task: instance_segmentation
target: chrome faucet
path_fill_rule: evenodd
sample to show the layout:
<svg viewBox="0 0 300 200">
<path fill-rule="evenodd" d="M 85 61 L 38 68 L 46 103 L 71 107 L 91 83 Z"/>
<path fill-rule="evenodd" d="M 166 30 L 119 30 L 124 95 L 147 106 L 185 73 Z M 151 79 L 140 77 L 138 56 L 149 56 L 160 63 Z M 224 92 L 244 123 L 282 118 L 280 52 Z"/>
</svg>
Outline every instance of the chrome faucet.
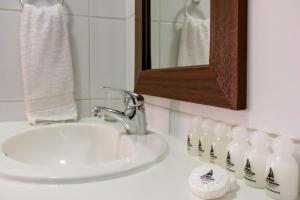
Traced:
<svg viewBox="0 0 300 200">
<path fill-rule="evenodd" d="M 115 118 L 121 122 L 124 126 L 128 134 L 137 135 L 145 135 L 147 131 L 146 130 L 146 121 L 144 103 L 144 99 L 142 95 L 134 93 L 129 91 L 107 87 L 103 87 L 104 89 L 108 89 L 116 91 L 123 93 L 124 97 L 123 101 L 125 106 L 125 110 L 123 112 L 111 108 L 100 106 L 95 106 L 92 110 L 94 117 L 99 117 L 99 118 L 105 115 L 107 115 Z"/>
</svg>

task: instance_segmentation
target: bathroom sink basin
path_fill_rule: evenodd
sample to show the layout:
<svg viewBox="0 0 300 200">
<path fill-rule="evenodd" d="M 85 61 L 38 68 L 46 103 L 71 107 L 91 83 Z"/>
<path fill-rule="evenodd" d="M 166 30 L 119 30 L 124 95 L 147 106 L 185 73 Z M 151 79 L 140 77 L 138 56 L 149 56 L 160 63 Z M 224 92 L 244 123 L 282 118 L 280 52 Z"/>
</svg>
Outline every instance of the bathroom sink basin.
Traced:
<svg viewBox="0 0 300 200">
<path fill-rule="evenodd" d="M 0 177 L 27 182 L 57 183 L 100 180 L 107 179 L 124 175 L 145 169 L 161 160 L 165 154 L 167 149 L 167 145 L 158 134 L 152 133 L 143 136 L 127 135 L 122 128 L 104 123 L 91 124 L 89 123 L 74 123 L 68 124 L 50 125 L 11 133 L 0 139 L 1 150 L 0 155 Z"/>
</svg>

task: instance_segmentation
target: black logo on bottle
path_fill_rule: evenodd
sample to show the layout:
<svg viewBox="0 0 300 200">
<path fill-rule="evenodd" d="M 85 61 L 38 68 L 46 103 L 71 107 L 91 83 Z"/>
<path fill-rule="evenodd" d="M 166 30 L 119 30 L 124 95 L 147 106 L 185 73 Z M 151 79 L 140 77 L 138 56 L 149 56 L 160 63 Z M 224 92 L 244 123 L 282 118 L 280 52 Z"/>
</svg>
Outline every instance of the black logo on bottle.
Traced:
<svg viewBox="0 0 300 200">
<path fill-rule="evenodd" d="M 256 182 L 255 177 L 255 173 L 252 171 L 251 166 L 249 159 L 247 159 L 246 164 L 244 168 L 244 178 L 248 180 L 248 181 L 255 182 Z"/>
<path fill-rule="evenodd" d="M 211 157 L 210 161 L 213 163 L 215 163 L 215 161 L 218 157 L 214 154 L 214 150 L 212 145 L 211 144 L 210 155 L 210 159 Z"/>
<path fill-rule="evenodd" d="M 188 134 L 187 143 L 187 150 L 190 151 L 191 151 L 192 145 L 190 140 L 190 136 Z"/>
<path fill-rule="evenodd" d="M 199 139 L 198 148 L 198 154 L 201 158 L 203 156 L 204 150 L 202 147 L 201 139 L 200 141 Z"/>
<path fill-rule="evenodd" d="M 205 182 L 210 182 L 215 180 L 213 177 L 213 170 L 211 169 L 207 174 L 200 176 L 200 179 Z"/>
<path fill-rule="evenodd" d="M 232 172 L 235 172 L 235 170 L 231 168 L 235 167 L 234 166 L 234 165 L 231 160 L 231 156 L 229 150 L 227 153 L 226 163 L 226 167 L 227 165 L 226 169 Z"/>
<path fill-rule="evenodd" d="M 275 180 L 274 173 L 271 167 L 268 174 L 268 175 L 266 179 L 266 186 L 265 184 L 266 189 L 277 194 L 280 194 L 279 190 L 278 192 L 278 187 L 280 186 Z"/>
</svg>

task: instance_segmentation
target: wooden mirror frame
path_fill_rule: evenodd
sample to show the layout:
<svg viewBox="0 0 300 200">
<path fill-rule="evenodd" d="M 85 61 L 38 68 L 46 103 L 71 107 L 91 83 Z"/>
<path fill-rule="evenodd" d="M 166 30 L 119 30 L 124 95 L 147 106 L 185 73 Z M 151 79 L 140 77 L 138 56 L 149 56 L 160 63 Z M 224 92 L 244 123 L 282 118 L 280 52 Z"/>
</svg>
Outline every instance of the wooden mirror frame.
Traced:
<svg viewBox="0 0 300 200">
<path fill-rule="evenodd" d="M 190 102 L 238 110 L 246 109 L 247 73 L 247 0 L 211 0 L 211 29 L 209 66 L 176 67 L 165 69 L 151 69 L 151 32 L 150 27 L 151 23 L 150 8 L 150 0 L 136 0 L 135 39 L 135 91 L 139 93 L 149 95 Z"/>
</svg>

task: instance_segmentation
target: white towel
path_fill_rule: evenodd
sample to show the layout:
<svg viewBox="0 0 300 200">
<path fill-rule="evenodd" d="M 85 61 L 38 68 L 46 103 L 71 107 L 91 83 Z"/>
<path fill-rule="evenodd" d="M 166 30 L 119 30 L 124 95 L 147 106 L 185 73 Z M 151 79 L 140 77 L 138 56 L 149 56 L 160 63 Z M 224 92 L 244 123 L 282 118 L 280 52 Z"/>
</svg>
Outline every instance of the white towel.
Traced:
<svg viewBox="0 0 300 200">
<path fill-rule="evenodd" d="M 74 89 L 72 65 L 67 20 L 62 13 L 62 6 L 59 4 L 49 7 L 36 7 L 25 3 L 21 16 L 20 34 L 21 52 L 22 66 L 26 112 L 28 121 L 32 124 L 56 122 L 77 120 L 77 111 L 74 99 Z"/>
<path fill-rule="evenodd" d="M 185 21 L 182 29 L 180 42 L 179 46 L 178 61 L 178 66 L 184 66 L 205 65 L 209 65 L 209 58 L 210 36 L 210 20 L 206 18 L 206 20 L 195 18 L 187 12 Z"/>
</svg>

